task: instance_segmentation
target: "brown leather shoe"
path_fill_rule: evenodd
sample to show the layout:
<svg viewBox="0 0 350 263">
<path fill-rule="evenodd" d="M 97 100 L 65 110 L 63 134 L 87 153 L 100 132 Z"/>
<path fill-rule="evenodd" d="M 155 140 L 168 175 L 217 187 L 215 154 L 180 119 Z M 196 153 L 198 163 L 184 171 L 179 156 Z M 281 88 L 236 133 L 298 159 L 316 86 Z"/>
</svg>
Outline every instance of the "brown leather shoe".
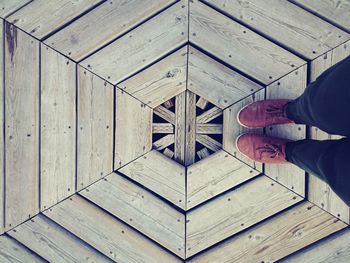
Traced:
<svg viewBox="0 0 350 263">
<path fill-rule="evenodd" d="M 291 142 L 292 140 L 269 136 L 257 134 L 252 134 L 246 133 L 237 137 L 236 142 L 236 149 L 242 154 L 248 158 L 258 162 L 265 163 L 274 163 L 278 164 L 289 163 L 285 158 L 285 146 L 287 142 Z"/>
<path fill-rule="evenodd" d="M 268 100 L 262 100 L 251 103 L 245 106 L 238 112 L 237 116 L 237 120 L 240 125 L 247 128 L 261 128 L 272 125 L 280 124 L 295 123 L 287 117 L 285 107 L 286 109 L 287 102 L 292 101 L 287 99 L 270 99 Z"/>
</svg>

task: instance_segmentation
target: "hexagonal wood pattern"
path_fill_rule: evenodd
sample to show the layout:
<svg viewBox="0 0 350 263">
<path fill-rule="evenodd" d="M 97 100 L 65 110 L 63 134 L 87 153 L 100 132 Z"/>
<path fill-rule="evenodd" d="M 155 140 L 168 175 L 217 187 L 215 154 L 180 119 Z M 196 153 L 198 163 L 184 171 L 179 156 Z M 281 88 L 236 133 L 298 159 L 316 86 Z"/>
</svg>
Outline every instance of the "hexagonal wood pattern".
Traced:
<svg viewBox="0 0 350 263">
<path fill-rule="evenodd" d="M 265 133 L 295 139 L 307 138 L 307 126 L 294 124 L 250 130 L 239 125 L 235 117 L 240 108 L 253 101 L 272 98 L 295 98 L 325 70 L 350 54 L 350 1 L 272 0 L 221 1 L 215 0 L 0 0 L 1 33 L 0 66 L 0 119 L 3 129 L 0 138 L 0 262 L 115 262 L 136 263 L 201 262 L 350 262 L 349 207 L 322 181 L 293 165 L 267 165 L 253 162 L 236 151 L 235 138 L 243 132 Z M 317 139 L 338 138 L 311 126 L 310 136 Z"/>
</svg>

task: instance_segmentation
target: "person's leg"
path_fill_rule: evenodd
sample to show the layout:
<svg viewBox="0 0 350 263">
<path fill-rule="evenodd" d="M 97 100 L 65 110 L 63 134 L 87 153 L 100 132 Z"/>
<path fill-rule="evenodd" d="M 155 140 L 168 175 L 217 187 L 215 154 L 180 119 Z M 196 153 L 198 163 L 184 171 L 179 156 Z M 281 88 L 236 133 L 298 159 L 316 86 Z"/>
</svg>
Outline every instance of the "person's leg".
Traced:
<svg viewBox="0 0 350 263">
<path fill-rule="evenodd" d="M 305 124 L 315 126 L 329 133 L 347 136 L 350 136 L 350 120 L 349 116 L 350 110 L 350 55 L 348 57 L 334 65 L 324 72 L 313 82 L 309 84 L 301 96 L 286 105 L 286 116 L 298 124 Z"/>
<path fill-rule="evenodd" d="M 287 142 L 285 146 L 285 158 L 287 161 L 292 163 L 304 170 L 316 176 L 328 184 L 335 193 L 350 207 L 350 139 L 346 138 L 338 140 L 328 140 L 320 141 L 308 139 L 291 142 Z"/>
</svg>

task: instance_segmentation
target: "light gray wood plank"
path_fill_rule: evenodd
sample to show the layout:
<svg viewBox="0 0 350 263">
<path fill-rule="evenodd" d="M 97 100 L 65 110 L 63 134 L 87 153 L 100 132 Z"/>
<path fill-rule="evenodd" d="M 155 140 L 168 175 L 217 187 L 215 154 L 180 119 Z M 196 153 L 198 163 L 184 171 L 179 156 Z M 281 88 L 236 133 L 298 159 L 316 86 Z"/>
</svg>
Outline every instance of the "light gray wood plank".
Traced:
<svg viewBox="0 0 350 263">
<path fill-rule="evenodd" d="M 300 68 L 283 77 L 283 78 L 273 83 L 266 88 L 266 98 L 269 99 L 281 98 L 290 99 L 294 99 L 300 96 L 304 91 L 306 87 L 307 75 L 307 66 L 305 65 Z M 302 196 L 305 196 L 305 171 L 291 163 L 289 164 L 265 164 L 265 174 Z M 300 140 L 306 138 L 306 125 L 299 125 L 292 123 L 291 124 L 271 126 L 266 128 L 266 133 L 267 135 L 285 138 L 293 140 Z"/>
<path fill-rule="evenodd" d="M 189 212 L 186 217 L 187 223 L 186 227 L 187 253 L 187 257 L 191 256 L 216 243 L 251 226 L 276 213 L 302 200 L 302 198 L 283 186 L 275 183 L 266 176 L 261 176 L 249 183 L 244 185 L 237 189 L 229 192 L 200 207 Z"/>
<path fill-rule="evenodd" d="M 107 44 L 111 41 L 145 20 L 175 1 L 173 0 L 163 0 L 159 1 L 151 0 L 144 0 L 141 5 L 139 1 L 131 0 L 124 1 L 120 0 L 114 1 L 107 1 L 97 7 L 87 14 L 75 21 L 70 25 L 47 39 L 45 43 L 51 46 L 65 55 L 70 56 L 73 60 L 78 61 L 89 55 L 99 48 Z"/>
<path fill-rule="evenodd" d="M 118 170 L 118 171 L 148 188 L 174 204 L 185 210 L 185 172 L 185 167 L 172 160 L 155 150 L 153 150 L 148 153 Z"/>
<path fill-rule="evenodd" d="M 163 137 L 156 141 L 152 144 L 153 149 L 160 150 L 162 150 L 167 147 L 171 145 L 172 144 L 174 144 L 175 138 L 174 134 L 170 134 L 163 136 Z"/>
<path fill-rule="evenodd" d="M 43 38 L 49 34 L 72 20 L 76 17 L 88 10 L 103 0 L 80 0 L 76 1 L 66 0 L 62 0 L 58 1 L 54 0 L 35 0 L 7 18 L 9 22 L 15 25 L 23 30 L 39 39 Z"/>
<path fill-rule="evenodd" d="M 103 176 L 107 175 L 113 171 L 113 137 L 114 115 L 114 87 L 97 76 L 84 69 L 78 65 L 78 139 L 77 174 L 77 188 L 79 190 L 96 181 Z"/>
<path fill-rule="evenodd" d="M 245 27 L 232 20 L 197 0 L 193 0 L 190 4 L 190 31 L 189 36 L 191 42 L 206 50 L 220 59 L 265 84 L 268 84 L 284 75 L 305 63 L 303 60 Z"/>
<path fill-rule="evenodd" d="M 219 108 L 215 106 L 214 107 L 208 110 L 197 116 L 196 121 L 196 123 L 204 124 L 209 122 L 214 119 L 222 115 L 223 113 L 222 109 Z"/>
<path fill-rule="evenodd" d="M 6 168 L 5 172 L 6 176 L 5 188 L 8 189 L 5 197 L 6 201 L 5 230 L 13 227 L 38 213 L 39 209 L 39 98 L 39 43 L 33 38 L 6 22 L 5 27 L 5 87 L 5 126 Z"/>
<path fill-rule="evenodd" d="M 209 136 L 204 134 L 197 134 L 196 137 L 196 141 L 203 145 L 204 146 L 215 152 L 221 149 L 222 148 L 222 144 Z"/>
<path fill-rule="evenodd" d="M 202 149 L 198 151 L 197 150 L 197 155 L 200 160 L 201 160 L 209 156 L 210 154 L 207 148 L 204 148 Z"/>
<path fill-rule="evenodd" d="M 186 147 L 185 149 L 186 137 L 186 92 L 182 92 L 182 93 L 176 96 L 175 103 L 175 137 L 174 158 L 178 163 L 184 164 L 185 162 L 185 153 Z"/>
<path fill-rule="evenodd" d="M 218 246 L 199 255 L 188 262 L 193 263 L 210 263 L 219 257 L 221 262 L 233 262 L 246 263 L 248 258 L 250 262 L 275 262 L 284 257 L 339 230 L 347 226 L 346 224 L 309 202 L 303 202 L 296 206 L 255 226 L 245 233 L 229 239 Z"/>
<path fill-rule="evenodd" d="M 3 128 L 5 124 L 4 113 L 4 94 L 5 90 L 4 83 L 4 48 L 1 48 L 0 51 L 0 124 L 1 124 Z M 4 149 L 5 143 L 4 132 L 0 133 L 0 150 L 0 164 L 0 200 L 4 200 L 4 195 L 5 193 L 4 188 L 5 176 L 4 169 L 5 153 L 3 149 Z M 0 202 L 0 234 L 2 234 L 4 230 L 4 223 L 5 225 L 4 219 L 5 213 L 4 206 L 4 202 Z M 3 43 L 4 39 L 4 20 L 0 18 L 0 42 Z"/>
<path fill-rule="evenodd" d="M 164 106 L 161 105 L 153 109 L 153 113 L 160 117 L 166 121 L 174 125 L 175 125 L 175 114 L 171 111 L 164 107 Z"/>
<path fill-rule="evenodd" d="M 224 110 L 223 117 L 223 149 L 242 161 L 248 164 L 255 169 L 262 172 L 262 163 L 256 162 L 246 157 L 239 152 L 236 148 L 236 140 L 239 135 L 245 133 L 249 133 L 262 134 L 264 129 L 249 129 L 242 126 L 238 123 L 237 119 L 237 115 L 240 109 L 250 103 L 255 101 L 264 100 L 265 96 L 265 89 L 263 89 L 242 100 L 228 108 Z"/>
<path fill-rule="evenodd" d="M 290 2 L 294 2 L 299 4 L 305 8 L 333 22 L 347 30 L 350 30 L 350 0 L 321 0 L 317 1 L 309 0 L 293 0 Z"/>
<path fill-rule="evenodd" d="M 152 126 L 152 133 L 162 133 L 160 134 L 167 133 L 174 133 L 174 126 L 172 124 L 168 123 L 153 123 Z"/>
<path fill-rule="evenodd" d="M 41 210 L 45 209 L 57 203 L 75 192 L 75 165 L 76 135 L 76 64 L 45 45 L 41 45 L 41 164 L 41 174 L 40 178 L 41 182 L 41 205 L 40 203 Z"/>
<path fill-rule="evenodd" d="M 12 13 L 26 4 L 32 1 L 30 0 L 0 0 L 0 16 L 1 18 L 5 18 Z"/>
<path fill-rule="evenodd" d="M 30 220 L 29 220 L 8 232 L 8 234 L 39 255 L 49 262 L 113 262 L 94 249 L 84 243 L 66 230 L 55 223 L 43 215 L 40 214 Z"/>
<path fill-rule="evenodd" d="M 207 124 L 198 123 L 196 126 L 196 133 L 201 134 L 222 134 L 223 132 L 223 125 L 221 124 L 205 123 Z"/>
<path fill-rule="evenodd" d="M 133 229 L 97 207 L 76 194 L 74 196 L 58 204 L 52 208 L 44 212 L 49 218 L 59 224 L 78 237 L 92 246 L 111 259 L 118 262 L 125 263 L 135 262 L 139 263 L 176 262 L 183 262 Z"/>
<path fill-rule="evenodd" d="M 46 262 L 46 261 L 35 255 L 25 247 L 14 239 L 10 237 L 5 235 L 1 235 L 0 238 L 0 262 L 5 263 L 14 263 L 12 262 L 21 263 L 42 263 Z"/>
<path fill-rule="evenodd" d="M 116 115 L 115 120 L 116 124 L 115 149 L 115 157 L 114 170 L 137 158 L 150 150 L 152 146 L 152 109 L 119 89 L 116 89 Z"/>
<path fill-rule="evenodd" d="M 187 48 L 186 46 L 182 48 L 163 59 L 159 62 L 121 83 L 117 85 L 126 92 L 153 108 L 165 102 L 186 90 L 187 59 Z"/>
<path fill-rule="evenodd" d="M 185 150 L 185 164 L 186 166 L 190 165 L 195 162 L 196 146 L 196 94 L 192 93 L 191 91 L 187 90 L 186 93 L 186 109 L 185 113 L 186 119 L 186 126 L 185 131 L 186 129 Z"/>
<path fill-rule="evenodd" d="M 135 228 L 150 238 L 154 240 L 182 258 L 185 256 L 185 216 L 157 197 L 133 183 L 117 174 L 113 173 L 103 179 L 83 190 L 81 194 L 92 202 L 96 204 L 112 214 Z"/>
<path fill-rule="evenodd" d="M 197 102 L 196 105 L 197 107 L 203 110 L 205 110 L 209 103 L 207 100 L 202 97 L 200 97 Z"/>
<path fill-rule="evenodd" d="M 214 0 L 204 0 L 217 8 L 230 15 L 242 22 L 250 26 L 301 55 L 309 59 L 313 59 L 333 48 L 350 38 L 350 35 L 334 26 L 291 3 L 287 1 L 275 0 L 268 0 L 264 1 L 258 0 L 249 0 L 243 2 L 239 0 L 226 1 Z M 320 3 L 318 2 L 333 2 L 328 0 L 320 1 L 315 1 L 309 0 L 317 7 Z M 350 17 L 350 10 L 347 17 Z"/>
<path fill-rule="evenodd" d="M 200 161 L 195 163 L 187 168 L 187 209 L 190 209 L 211 198 L 259 174 L 260 173 L 224 151 L 221 150 Z"/>
<path fill-rule="evenodd" d="M 82 65 L 86 68 L 88 68 L 98 75 L 108 80 L 114 84 L 117 84 L 147 65 L 155 61 L 177 47 L 181 46 L 187 40 L 188 6 L 186 0 L 182 0 L 171 7 L 125 35 L 82 62 Z"/>
<path fill-rule="evenodd" d="M 171 159 L 173 158 L 174 154 L 174 152 L 168 148 L 165 148 L 163 152 L 164 155 Z"/>
<path fill-rule="evenodd" d="M 219 108 L 223 109 L 235 103 L 253 92 L 263 88 L 263 87 L 259 85 L 211 58 L 193 47 L 189 47 L 188 89 L 191 91 L 204 98 Z"/>
</svg>

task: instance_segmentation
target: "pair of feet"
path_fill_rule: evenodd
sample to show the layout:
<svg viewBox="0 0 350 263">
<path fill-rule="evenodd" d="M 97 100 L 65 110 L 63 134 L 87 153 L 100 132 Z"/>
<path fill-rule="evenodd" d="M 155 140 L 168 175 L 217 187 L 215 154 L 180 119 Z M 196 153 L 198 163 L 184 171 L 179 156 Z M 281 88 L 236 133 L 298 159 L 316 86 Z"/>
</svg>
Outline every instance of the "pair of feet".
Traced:
<svg viewBox="0 0 350 263">
<path fill-rule="evenodd" d="M 243 155 L 255 161 L 263 163 L 274 163 L 278 164 L 287 163 L 285 150 L 287 142 L 292 142 L 292 140 L 258 134 L 246 133 L 237 137 L 236 142 L 236 149 Z M 269 100 L 263 100 L 254 102 L 244 107 L 238 112 L 237 117 L 238 123 L 244 127 L 249 128 L 261 128 L 272 125 L 294 123 L 294 121 L 287 118 L 286 109 L 287 104 L 291 100 L 283 99 L 271 99 Z"/>
</svg>

